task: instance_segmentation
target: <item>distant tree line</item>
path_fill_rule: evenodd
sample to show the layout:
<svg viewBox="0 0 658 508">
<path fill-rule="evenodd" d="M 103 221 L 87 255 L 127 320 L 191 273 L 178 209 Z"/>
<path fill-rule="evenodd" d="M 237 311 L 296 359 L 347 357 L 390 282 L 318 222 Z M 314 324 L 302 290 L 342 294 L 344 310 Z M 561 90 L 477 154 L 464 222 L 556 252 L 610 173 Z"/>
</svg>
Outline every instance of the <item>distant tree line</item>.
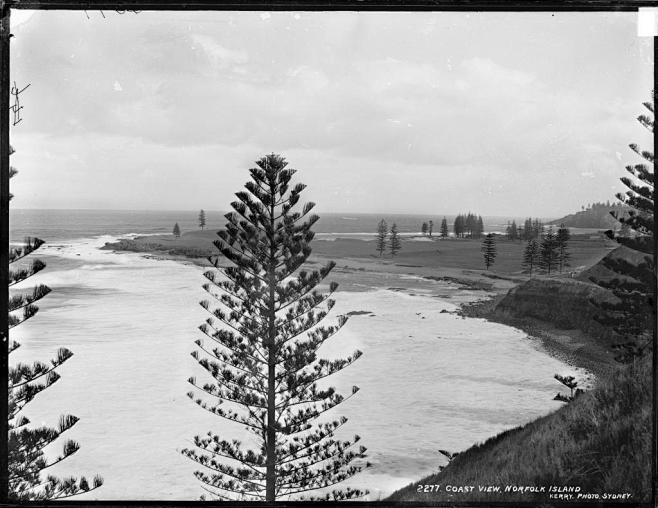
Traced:
<svg viewBox="0 0 658 508">
<path fill-rule="evenodd" d="M 477 239 L 481 237 L 484 231 L 484 226 L 482 217 L 468 212 L 468 215 L 460 214 L 454 219 L 453 229 L 455 237 L 462 238 L 468 237 Z"/>
<path fill-rule="evenodd" d="M 530 218 L 525 219 L 523 226 L 517 226 L 515 221 L 508 225 L 506 232 L 507 237 L 512 240 L 523 240 L 527 241 L 540 238 L 543 235 L 544 225 L 540 219 L 530 217 Z"/>
<path fill-rule="evenodd" d="M 523 253 L 522 266 L 532 276 L 533 270 L 541 269 L 548 274 L 557 271 L 561 272 L 569 265 L 570 255 L 568 248 L 568 243 L 570 239 L 569 229 L 562 224 L 556 233 L 551 226 L 539 239 L 533 238 L 528 240 Z M 484 236 L 481 250 L 483 254 L 485 267 L 487 271 L 494 263 L 497 253 L 496 243 L 495 239 L 496 235 L 489 233 Z M 515 239 L 510 236 L 509 231 L 518 231 L 514 222 L 508 228 L 508 239 Z"/>
</svg>

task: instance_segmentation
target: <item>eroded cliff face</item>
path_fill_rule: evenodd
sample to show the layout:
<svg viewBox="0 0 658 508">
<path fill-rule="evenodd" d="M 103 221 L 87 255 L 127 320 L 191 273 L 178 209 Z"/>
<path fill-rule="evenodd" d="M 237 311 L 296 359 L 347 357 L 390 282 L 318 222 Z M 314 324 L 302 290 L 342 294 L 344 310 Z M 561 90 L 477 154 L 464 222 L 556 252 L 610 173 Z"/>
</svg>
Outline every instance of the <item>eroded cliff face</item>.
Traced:
<svg viewBox="0 0 658 508">
<path fill-rule="evenodd" d="M 529 280 L 512 289 L 508 293 L 497 305 L 494 312 L 513 318 L 533 318 L 548 322 L 559 328 L 566 329 L 579 329 L 591 336 L 606 340 L 613 337 L 613 332 L 596 321 L 594 317 L 602 312 L 591 301 L 616 301 L 609 291 L 593 284 L 571 279 L 560 278 L 552 279 L 536 279 Z"/>
</svg>

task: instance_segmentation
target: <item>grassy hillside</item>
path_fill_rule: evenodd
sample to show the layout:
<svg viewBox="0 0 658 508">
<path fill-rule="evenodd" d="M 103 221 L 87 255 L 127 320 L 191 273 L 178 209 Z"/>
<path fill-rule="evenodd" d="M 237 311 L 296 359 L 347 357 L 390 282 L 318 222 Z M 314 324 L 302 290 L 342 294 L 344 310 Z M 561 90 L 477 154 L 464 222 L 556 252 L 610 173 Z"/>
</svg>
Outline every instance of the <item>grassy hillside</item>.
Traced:
<svg viewBox="0 0 658 508">
<path fill-rule="evenodd" d="M 610 214 L 611 210 L 623 216 L 629 208 L 620 204 L 600 203 L 592 203 L 588 208 L 561 218 L 551 222 L 548 224 L 555 225 L 563 224 L 568 227 L 587 228 L 611 229 L 620 227 L 619 222 L 614 219 Z"/>
<path fill-rule="evenodd" d="M 614 279 L 619 279 L 624 280 L 626 277 L 622 274 L 617 273 L 610 270 L 600 261 L 577 275 L 577 279 L 586 282 L 594 282 L 603 281 L 608 282 Z M 612 260 L 623 259 L 637 265 L 642 262 L 647 255 L 624 246 L 620 246 L 607 254 L 605 257 Z"/>
<path fill-rule="evenodd" d="M 609 378 L 601 381 L 598 386 L 552 414 L 515 429 L 510 430 L 472 447 L 459 455 L 441 472 L 425 478 L 396 492 L 387 499 L 391 501 L 417 501 L 432 502 L 461 501 L 482 501 L 497 502 L 506 501 L 551 502 L 549 486 L 571 486 L 580 488 L 580 494 L 598 495 L 600 500 L 646 502 L 650 499 L 651 444 L 651 365 L 648 358 L 635 364 L 618 367 Z M 546 492 L 504 492 L 505 485 L 546 487 Z M 449 492 L 449 486 L 474 486 L 473 491 L 462 493 Z M 479 486 L 499 486 L 502 492 L 479 492 Z M 440 485 L 434 492 L 419 492 L 426 485 Z M 605 498 L 613 494 L 631 494 L 622 498 Z M 575 491 L 568 500 L 583 500 Z M 441 448 L 440 435 L 437 435 L 436 447 Z"/>
</svg>

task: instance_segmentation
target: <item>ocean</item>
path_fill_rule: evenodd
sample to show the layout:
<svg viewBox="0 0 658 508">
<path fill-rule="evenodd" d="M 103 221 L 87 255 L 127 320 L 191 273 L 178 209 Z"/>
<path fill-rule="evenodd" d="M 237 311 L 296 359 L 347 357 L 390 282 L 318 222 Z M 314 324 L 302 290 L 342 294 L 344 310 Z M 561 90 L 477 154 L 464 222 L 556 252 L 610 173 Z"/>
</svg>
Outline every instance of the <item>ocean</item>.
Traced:
<svg viewBox="0 0 658 508">
<path fill-rule="evenodd" d="M 10 236 L 13 241 L 19 241 L 26 236 L 35 235 L 49 242 L 104 235 L 116 236 L 134 233 L 147 234 L 171 233 L 176 222 L 183 232 L 198 229 L 198 211 L 141 211 L 119 210 L 44 210 L 20 209 L 10 211 Z M 329 213 L 318 213 L 320 219 L 313 228 L 319 238 L 330 235 L 344 235 L 348 237 L 375 235 L 378 223 L 382 218 L 391 226 L 394 222 L 402 234 L 419 234 L 423 222 L 433 221 L 433 230 L 435 234 L 439 233 L 441 222 L 445 216 L 451 231 L 455 215 L 447 215 L 375 214 Z M 520 217 L 494 216 L 484 216 L 483 220 L 486 232 L 504 232 L 507 224 L 514 220 L 520 225 L 524 219 Z M 218 228 L 225 223 L 223 211 L 206 211 L 207 229 Z"/>
<path fill-rule="evenodd" d="M 12 364 L 52 358 L 59 346 L 69 347 L 75 355 L 58 370 L 62 378 L 31 402 L 23 412 L 36 424 L 57 425 L 60 414 L 72 413 L 81 419 L 65 436 L 80 442 L 80 452 L 51 468 L 56 476 L 101 474 L 106 482 L 100 489 L 74 499 L 106 499 L 197 500 L 203 491 L 192 473 L 199 468 L 179 453 L 195 436 L 211 430 L 227 438 L 248 439 L 242 426 L 228 423 L 196 406 L 187 396 L 190 375 L 204 381 L 204 370 L 189 356 L 202 334 L 197 328 L 207 316 L 198 303 L 204 297 L 202 267 L 176 261 L 148 259 L 137 253 L 117 253 L 98 249 L 107 242 L 126 235 L 168 233 L 177 221 L 183 231 L 196 228 L 196 212 L 61 211 L 14 210 L 10 216 L 12 242 L 37 235 L 47 241 L 37 254 L 49 267 L 22 285 L 47 284 L 54 291 L 39 302 L 40 313 L 12 331 L 10 337 L 23 345 L 9 358 Z M 353 478 L 348 484 L 370 490 L 370 500 L 382 499 L 392 491 L 433 472 L 445 463 L 437 449 L 459 451 L 498 433 L 548 413 L 562 404 L 551 399 L 561 387 L 553 378 L 554 373 L 590 376 L 548 355 L 537 340 L 516 329 L 479 319 L 464 319 L 452 313 L 460 303 L 483 297 L 481 292 L 460 289 L 445 281 L 433 281 L 406 274 L 359 272 L 349 275 L 362 291 L 338 291 L 332 315 L 356 311 L 344 328 L 319 351 L 326 358 L 344 357 L 359 348 L 365 354 L 354 364 L 326 381 L 347 393 L 353 384 L 362 388 L 356 396 L 331 410 L 327 417 L 347 416 L 349 421 L 340 437 L 360 434 L 373 466 Z M 334 215 L 325 215 L 315 229 L 323 235 L 369 234 L 381 217 L 374 215 Z M 423 219 L 440 223 L 441 217 L 389 216 L 384 219 L 397 222 L 401 232 L 416 232 Z M 208 228 L 219 227 L 222 221 L 220 212 L 208 212 Z M 49 452 L 55 453 L 64 441 L 61 437 Z"/>
</svg>

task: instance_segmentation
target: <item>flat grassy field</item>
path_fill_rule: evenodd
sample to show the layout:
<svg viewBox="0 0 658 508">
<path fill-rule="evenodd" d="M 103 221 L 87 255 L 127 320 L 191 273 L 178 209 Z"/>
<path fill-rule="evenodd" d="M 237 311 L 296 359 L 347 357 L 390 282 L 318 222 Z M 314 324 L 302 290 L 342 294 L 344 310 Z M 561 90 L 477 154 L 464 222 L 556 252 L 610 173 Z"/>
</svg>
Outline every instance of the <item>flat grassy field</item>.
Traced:
<svg viewBox="0 0 658 508">
<path fill-rule="evenodd" d="M 375 249 L 374 241 L 349 240 L 321 241 L 313 241 L 313 253 L 327 257 L 336 256 L 337 258 L 354 257 L 361 257 L 384 260 L 400 265 L 420 266 L 430 268 L 453 268 L 473 270 L 485 270 L 483 256 L 481 251 L 482 241 L 474 239 L 450 239 L 423 241 L 406 240 L 402 244 L 402 249 L 394 258 L 387 253 L 380 259 Z M 618 245 L 606 239 L 596 236 L 584 235 L 573 237 L 569 244 L 569 251 L 572 257 L 570 264 L 573 269 L 583 269 L 594 264 Z M 510 275 L 521 274 L 523 254 L 526 243 L 502 238 L 496 238 L 497 255 L 494 264 L 490 268 L 490 272 Z"/>
<path fill-rule="evenodd" d="M 411 268 L 438 269 L 485 270 L 483 256 L 481 251 L 482 241 L 475 239 L 447 239 L 415 237 L 411 239 L 403 239 L 401 251 L 395 256 L 385 253 L 381 258 L 376 251 L 375 242 L 355 239 L 316 240 L 312 241 L 313 255 L 336 260 L 351 259 L 381 263 L 385 265 Z M 179 238 L 169 235 L 147 236 L 106 245 L 106 248 L 148 253 L 158 253 L 193 257 L 204 257 L 217 252 L 212 243 L 216 238 L 216 232 L 212 230 L 186 232 Z M 593 265 L 618 245 L 598 235 L 574 235 L 569 243 L 569 251 L 571 255 L 570 270 L 583 270 Z M 496 237 L 497 256 L 493 265 L 489 270 L 492 274 L 511 275 L 521 275 L 523 254 L 526 242 L 514 241 Z"/>
</svg>

